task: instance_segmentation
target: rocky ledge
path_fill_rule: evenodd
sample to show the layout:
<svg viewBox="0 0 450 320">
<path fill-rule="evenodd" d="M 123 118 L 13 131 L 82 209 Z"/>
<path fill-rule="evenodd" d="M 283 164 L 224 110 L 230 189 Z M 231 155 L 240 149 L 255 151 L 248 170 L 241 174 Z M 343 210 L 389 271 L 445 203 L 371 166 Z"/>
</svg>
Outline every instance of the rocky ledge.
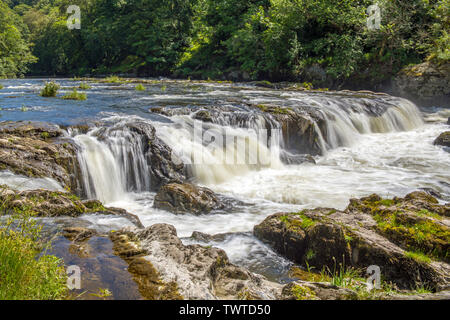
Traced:
<svg viewBox="0 0 450 320">
<path fill-rule="evenodd" d="M 435 198 L 424 192 L 414 192 L 403 198 L 383 199 L 376 195 L 359 199 L 352 199 L 348 207 L 343 211 L 327 208 L 320 208 L 293 213 L 280 213 L 270 216 L 254 228 L 255 236 L 271 245 L 277 252 L 303 266 L 317 270 L 338 270 L 349 267 L 365 270 L 372 265 L 380 266 L 383 279 L 395 284 L 399 289 L 412 289 L 427 287 L 434 291 L 441 291 L 449 288 L 450 280 L 449 250 L 450 236 L 450 205 L 440 205 Z"/>
<path fill-rule="evenodd" d="M 166 224 L 156 224 L 145 229 L 131 229 L 114 232 L 110 234 L 116 254 L 125 259 L 129 264 L 129 272 L 140 278 L 139 282 L 144 283 L 149 291 L 149 296 L 190 299 L 276 299 L 280 297 L 282 285 L 267 281 L 264 277 L 254 274 L 243 268 L 238 267 L 230 263 L 226 254 L 223 250 L 217 248 L 198 245 L 184 245 L 178 237 L 174 227 Z"/>
<path fill-rule="evenodd" d="M 431 62 L 427 62 L 409 67 L 408 67 L 401 71 L 394 80 L 394 87 L 395 93 L 400 95 L 422 105 L 433 106 L 440 104 L 447 105 L 450 101 L 450 64 L 446 63 L 438 65 Z"/>
<path fill-rule="evenodd" d="M 36 122 L 4 122 L 0 123 L 0 170 L 9 170 L 15 173 L 31 177 L 47 177 L 55 179 L 63 186 L 75 191 L 79 188 L 76 178 L 80 170 L 76 158 L 77 147 L 72 143 L 70 139 L 64 137 L 63 132 L 58 126 L 46 123 Z"/>
<path fill-rule="evenodd" d="M 96 200 L 81 200 L 75 195 L 65 192 L 58 192 L 40 189 L 38 190 L 29 190 L 20 192 L 12 189 L 7 186 L 3 185 L 0 188 L 0 202 L 5 210 L 10 211 L 31 211 L 39 217 L 62 217 L 60 216 L 77 217 L 86 214 L 94 214 L 115 215 L 124 217 L 138 227 L 143 227 L 138 217 L 130 213 L 123 209 L 118 208 L 104 207 L 100 201 Z"/>
</svg>

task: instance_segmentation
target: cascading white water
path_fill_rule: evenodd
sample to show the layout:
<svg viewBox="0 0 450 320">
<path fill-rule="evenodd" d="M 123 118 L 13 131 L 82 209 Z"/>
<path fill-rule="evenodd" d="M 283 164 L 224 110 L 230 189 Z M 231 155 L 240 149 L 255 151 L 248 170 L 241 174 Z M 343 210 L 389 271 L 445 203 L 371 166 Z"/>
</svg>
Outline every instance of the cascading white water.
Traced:
<svg viewBox="0 0 450 320">
<path fill-rule="evenodd" d="M 81 151 L 78 156 L 82 174 L 82 179 L 86 193 L 88 198 L 97 199 L 105 203 L 117 201 L 125 196 L 125 189 L 126 183 L 125 178 L 125 174 L 120 168 L 119 162 L 107 145 L 98 141 L 96 137 L 87 134 L 85 135 L 77 135 L 74 139 L 81 147 Z"/>
<path fill-rule="evenodd" d="M 320 105 L 321 111 L 326 120 L 326 129 L 327 133 L 325 142 L 322 146 L 326 145 L 325 149 L 321 150 L 325 153 L 329 150 L 344 146 L 348 147 L 358 140 L 361 134 L 380 133 L 397 132 L 411 130 L 422 125 L 423 121 L 417 107 L 408 100 L 397 98 L 394 105 L 388 107 L 388 109 L 380 115 L 376 116 L 367 113 L 367 109 L 364 104 L 364 99 L 352 101 L 350 109 L 348 105 L 329 100 L 325 103 L 315 102 Z"/>
<path fill-rule="evenodd" d="M 279 131 L 272 127 L 270 132 L 265 128 L 262 119 L 241 124 L 246 128 L 240 128 L 200 122 L 192 119 L 189 115 L 171 117 L 175 124 L 156 124 L 158 136 L 171 147 L 174 153 L 178 155 L 184 163 L 189 165 L 193 175 L 201 183 L 221 183 L 233 177 L 244 175 L 249 172 L 263 168 L 279 168 L 284 167 L 280 160 L 280 136 Z"/>
<path fill-rule="evenodd" d="M 95 129 L 86 134 L 76 135 L 73 140 L 81 147 L 78 157 L 82 174 L 82 179 L 85 190 L 88 197 L 98 199 L 105 203 L 109 203 L 126 199 L 128 191 L 149 191 L 150 187 L 150 175 L 146 157 L 140 136 L 118 123 L 116 127 L 103 133 L 101 128 Z M 100 140 L 98 134 L 102 137 Z"/>
</svg>

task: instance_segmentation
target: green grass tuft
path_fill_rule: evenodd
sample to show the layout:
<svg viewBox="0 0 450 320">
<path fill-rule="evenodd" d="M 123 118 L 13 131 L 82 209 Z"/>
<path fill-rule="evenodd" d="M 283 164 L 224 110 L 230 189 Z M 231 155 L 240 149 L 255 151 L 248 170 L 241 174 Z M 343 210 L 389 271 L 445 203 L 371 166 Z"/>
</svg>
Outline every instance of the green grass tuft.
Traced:
<svg viewBox="0 0 450 320">
<path fill-rule="evenodd" d="M 81 82 L 79 86 L 78 87 L 78 88 L 83 90 L 87 90 L 92 88 L 91 86 L 84 82 L 82 84 Z"/>
<path fill-rule="evenodd" d="M 406 257 L 413 259 L 419 262 L 425 263 L 429 263 L 432 261 L 430 257 L 423 253 L 419 251 L 407 251 L 405 254 Z"/>
<path fill-rule="evenodd" d="M 80 93 L 76 90 L 78 89 L 73 89 L 73 91 L 69 94 L 63 96 L 62 99 L 69 100 L 85 100 L 87 99 L 87 95 L 84 93 Z"/>
<path fill-rule="evenodd" d="M 146 89 L 142 84 L 138 84 L 137 86 L 136 84 L 135 90 L 138 91 L 145 91 Z"/>
<path fill-rule="evenodd" d="M 54 256 L 45 254 L 44 248 L 50 245 L 41 241 L 41 228 L 33 218 L 35 215 L 31 209 L 17 210 L 13 212 L 8 211 L 5 205 L 6 201 L 3 201 L 0 205 L 0 217 L 9 214 L 7 218 L 3 217 L 0 224 L 0 300 L 45 300 L 66 299 L 68 294 L 67 281 L 67 276 L 64 269 L 62 260 Z"/>
</svg>

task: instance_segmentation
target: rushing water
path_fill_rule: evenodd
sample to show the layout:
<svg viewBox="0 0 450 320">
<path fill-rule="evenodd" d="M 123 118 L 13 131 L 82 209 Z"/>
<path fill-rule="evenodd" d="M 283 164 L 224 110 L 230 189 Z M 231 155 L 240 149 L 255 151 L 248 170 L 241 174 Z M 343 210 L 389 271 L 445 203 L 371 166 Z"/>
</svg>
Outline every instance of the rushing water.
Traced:
<svg viewBox="0 0 450 320">
<path fill-rule="evenodd" d="M 109 125 L 97 125 L 87 133 L 67 132 L 80 147 L 79 160 L 83 174 L 82 181 L 88 197 L 100 199 L 108 205 L 123 208 L 139 216 L 144 225 L 167 223 L 174 225 L 185 243 L 199 242 L 189 237 L 194 230 L 212 234 L 226 234 L 207 244 L 223 248 L 232 261 L 275 279 L 283 279 L 290 264 L 252 236 L 253 227 L 270 214 L 320 206 L 344 209 L 350 198 L 376 193 L 386 197 L 402 196 L 419 188 L 431 188 L 442 195 L 441 201 L 450 201 L 450 153 L 432 143 L 437 136 L 448 128 L 444 121 L 450 114 L 449 109 L 438 108 L 429 113 L 421 113 L 410 101 L 382 96 L 376 103 L 365 97 L 351 99 L 330 93 L 314 94 L 300 92 L 263 89 L 246 85 L 177 83 L 149 85 L 146 92 L 136 92 L 131 84 L 120 85 L 94 84 L 87 101 L 67 101 L 37 97 L 37 92 L 42 84 L 42 80 L 9 80 L 2 82 L 6 89 L 0 91 L 0 112 L 4 120 L 42 120 L 64 125 L 100 121 Z M 149 122 L 156 128 L 156 134 L 173 149 L 174 154 L 185 163 L 199 155 L 203 162 L 196 162 L 189 166 L 194 181 L 219 193 L 234 197 L 245 202 L 232 212 L 206 215 L 176 215 L 152 208 L 154 193 L 150 191 L 149 170 L 143 153 L 144 147 L 137 134 L 122 125 L 136 121 Z M 272 118 L 264 118 L 259 114 L 249 113 L 248 104 L 272 104 L 290 107 L 305 106 L 318 114 L 326 123 L 325 131 L 315 126 L 322 155 L 315 156 L 316 164 L 307 163 L 288 165 L 281 161 L 281 155 L 286 152 L 283 138 L 279 133 L 280 124 Z M 237 108 L 234 112 L 226 113 L 195 130 L 197 123 L 188 112 L 166 117 L 147 111 L 152 107 L 177 107 L 196 108 L 205 106 L 215 106 L 222 108 Z M 205 131 L 235 137 L 237 142 L 246 142 L 250 151 L 228 143 L 223 149 L 218 140 L 205 146 L 204 139 Z M 13 184 L 23 180 L 3 172 L 0 176 L 2 182 Z M 54 182 L 33 180 L 32 187 L 56 188 Z M 248 134 L 259 129 L 271 129 L 271 137 Z M 64 91 L 79 83 L 61 79 Z M 371 115 L 368 110 L 378 110 L 384 106 L 391 106 L 386 112 Z M 226 162 L 227 157 L 234 159 L 235 163 Z"/>
</svg>

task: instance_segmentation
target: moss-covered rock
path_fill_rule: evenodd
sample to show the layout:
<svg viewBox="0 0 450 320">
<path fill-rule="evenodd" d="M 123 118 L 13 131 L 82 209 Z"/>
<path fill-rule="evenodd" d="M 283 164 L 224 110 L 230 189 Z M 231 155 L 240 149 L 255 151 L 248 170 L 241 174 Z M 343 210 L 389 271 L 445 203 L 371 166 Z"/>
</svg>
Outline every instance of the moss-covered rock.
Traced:
<svg viewBox="0 0 450 320">
<path fill-rule="evenodd" d="M 372 215 L 376 223 L 375 230 L 405 250 L 411 252 L 420 252 L 432 258 L 450 262 L 450 222 L 447 218 L 450 212 L 450 206 L 446 205 L 439 205 L 438 201 L 430 195 L 424 192 L 415 192 L 407 195 L 405 198 L 383 199 L 375 195 L 360 199 L 352 199 L 346 211 L 353 213 L 363 212 Z"/>
<path fill-rule="evenodd" d="M 338 270 L 343 266 L 365 269 L 371 265 L 379 265 L 384 278 L 395 283 L 398 287 L 408 289 L 424 286 L 440 290 L 450 284 L 448 257 L 449 235 L 448 205 L 440 205 L 435 198 L 423 192 L 415 192 L 403 198 L 383 199 L 376 195 L 360 199 L 352 199 L 346 211 L 323 208 L 305 210 L 300 213 L 280 213 L 270 216 L 254 228 L 255 236 L 271 245 L 277 252 L 306 267 L 313 267 L 317 270 Z M 421 259 L 421 253 L 425 258 Z"/>
</svg>

